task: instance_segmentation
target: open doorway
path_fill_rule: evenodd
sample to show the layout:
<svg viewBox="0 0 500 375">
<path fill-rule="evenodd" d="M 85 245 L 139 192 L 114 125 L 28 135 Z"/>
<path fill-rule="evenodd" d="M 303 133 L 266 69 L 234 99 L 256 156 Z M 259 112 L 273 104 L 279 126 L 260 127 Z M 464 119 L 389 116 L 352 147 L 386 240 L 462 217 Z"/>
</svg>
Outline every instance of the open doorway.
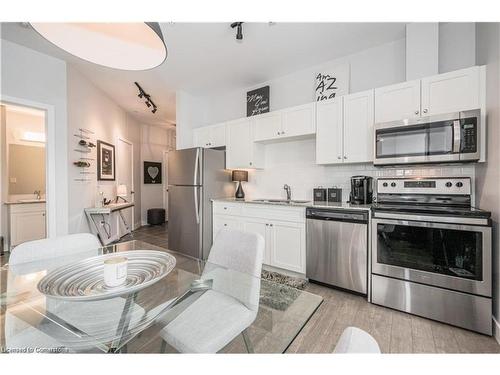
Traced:
<svg viewBox="0 0 500 375">
<path fill-rule="evenodd" d="M 1 206 L 0 225 L 5 249 L 9 250 L 21 243 L 47 237 L 48 227 L 46 203 L 47 181 L 47 159 L 46 144 L 47 124 L 46 111 L 29 107 L 7 103 L 0 103 L 1 117 L 0 143 L 1 147 Z"/>
</svg>

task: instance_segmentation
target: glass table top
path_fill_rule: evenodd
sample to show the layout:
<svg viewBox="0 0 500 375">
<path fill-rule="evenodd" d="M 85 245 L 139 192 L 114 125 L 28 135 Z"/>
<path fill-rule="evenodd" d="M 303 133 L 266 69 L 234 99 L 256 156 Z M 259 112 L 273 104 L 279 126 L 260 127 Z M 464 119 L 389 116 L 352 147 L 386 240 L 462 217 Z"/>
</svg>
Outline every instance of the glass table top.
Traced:
<svg viewBox="0 0 500 375">
<path fill-rule="evenodd" d="M 281 284 L 266 280 L 215 264 L 192 259 L 175 252 L 168 252 L 176 258 L 176 266 L 168 275 L 156 283 L 134 293 L 125 293 L 117 297 L 95 301 L 68 301 L 50 298 L 38 291 L 37 284 L 51 270 L 77 261 L 100 255 L 138 250 L 166 250 L 144 242 L 136 240 L 95 249 L 91 249 L 66 256 L 13 265 L 8 264 L 0 269 L 0 351 L 9 353 L 24 352 L 116 352 L 141 353 L 210 351 L 211 347 L 221 340 L 221 329 L 207 330 L 224 316 L 224 331 L 229 326 L 234 326 L 229 342 L 220 352 L 247 352 L 247 347 L 240 333 L 245 329 L 254 351 L 258 353 L 283 353 L 322 301 L 322 297 Z M 201 325 L 208 340 L 207 346 L 192 344 L 184 340 L 197 325 Z"/>
</svg>

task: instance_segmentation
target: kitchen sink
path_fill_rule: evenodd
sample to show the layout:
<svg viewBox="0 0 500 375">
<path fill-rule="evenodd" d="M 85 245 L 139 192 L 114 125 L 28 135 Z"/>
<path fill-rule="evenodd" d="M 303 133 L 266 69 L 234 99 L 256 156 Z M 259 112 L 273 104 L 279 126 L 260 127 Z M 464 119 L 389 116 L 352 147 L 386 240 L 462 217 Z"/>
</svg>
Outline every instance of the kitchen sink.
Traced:
<svg viewBox="0 0 500 375">
<path fill-rule="evenodd" d="M 256 200 L 252 200 L 252 202 L 263 203 L 285 204 L 304 204 L 310 202 L 307 200 L 291 200 L 289 201 L 285 199 L 254 199 Z"/>
</svg>

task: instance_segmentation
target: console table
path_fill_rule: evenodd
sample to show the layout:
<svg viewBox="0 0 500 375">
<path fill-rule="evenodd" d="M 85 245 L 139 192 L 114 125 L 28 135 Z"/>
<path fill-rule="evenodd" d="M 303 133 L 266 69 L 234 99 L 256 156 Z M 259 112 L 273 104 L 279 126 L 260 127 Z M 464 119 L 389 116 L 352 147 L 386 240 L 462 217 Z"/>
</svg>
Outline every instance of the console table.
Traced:
<svg viewBox="0 0 500 375">
<path fill-rule="evenodd" d="M 110 221 L 110 217 L 113 212 L 118 212 L 119 215 L 128 233 L 131 233 L 131 228 L 127 222 L 123 214 L 123 210 L 134 206 L 134 203 L 125 202 L 127 203 L 113 203 L 100 207 L 85 208 L 85 213 L 88 220 L 91 231 L 98 236 L 103 245 L 107 245 L 116 240 L 112 235 L 112 231 Z"/>
</svg>

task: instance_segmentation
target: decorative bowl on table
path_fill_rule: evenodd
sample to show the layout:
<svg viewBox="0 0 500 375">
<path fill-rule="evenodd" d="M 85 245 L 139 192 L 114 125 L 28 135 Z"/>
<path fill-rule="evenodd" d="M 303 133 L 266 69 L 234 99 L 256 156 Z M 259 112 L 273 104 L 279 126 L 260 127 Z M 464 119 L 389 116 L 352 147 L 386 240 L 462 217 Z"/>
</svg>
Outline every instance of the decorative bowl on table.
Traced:
<svg viewBox="0 0 500 375">
<path fill-rule="evenodd" d="M 126 294 L 137 292 L 156 283 L 172 271 L 176 263 L 175 257 L 165 252 L 150 250 L 135 250 L 115 253 L 98 256 L 79 261 L 59 267 L 51 271 L 39 281 L 37 287 L 40 292 L 48 297 L 70 301 L 88 301 L 106 299 Z M 124 257 L 128 258 L 127 277 L 123 284 L 115 287 L 109 287 L 104 282 L 104 261 L 116 257 Z"/>
</svg>

